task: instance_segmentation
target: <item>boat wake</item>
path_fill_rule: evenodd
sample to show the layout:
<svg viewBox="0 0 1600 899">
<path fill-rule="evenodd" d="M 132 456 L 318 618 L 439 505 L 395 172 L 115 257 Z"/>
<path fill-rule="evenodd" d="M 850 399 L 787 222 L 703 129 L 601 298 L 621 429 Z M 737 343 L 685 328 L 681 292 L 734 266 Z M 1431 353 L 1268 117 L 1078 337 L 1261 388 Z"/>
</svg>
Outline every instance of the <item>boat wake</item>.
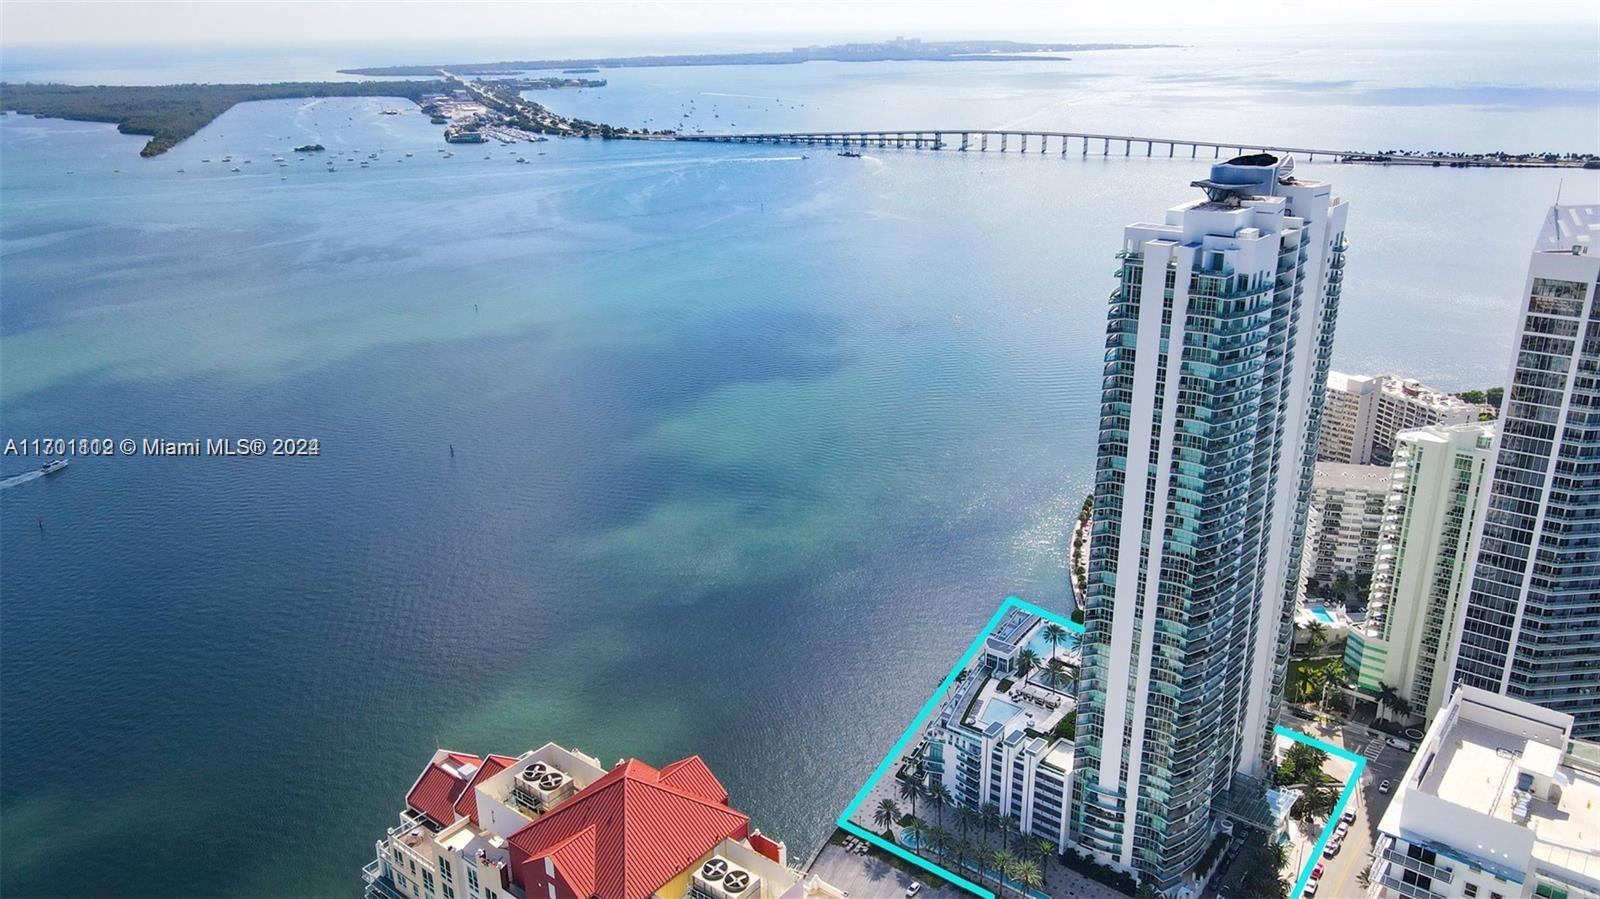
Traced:
<svg viewBox="0 0 1600 899">
<path fill-rule="evenodd" d="M 25 473 L 0 479 L 0 490 L 9 489 L 38 479 L 44 476 L 43 472 L 35 470 Z"/>
</svg>

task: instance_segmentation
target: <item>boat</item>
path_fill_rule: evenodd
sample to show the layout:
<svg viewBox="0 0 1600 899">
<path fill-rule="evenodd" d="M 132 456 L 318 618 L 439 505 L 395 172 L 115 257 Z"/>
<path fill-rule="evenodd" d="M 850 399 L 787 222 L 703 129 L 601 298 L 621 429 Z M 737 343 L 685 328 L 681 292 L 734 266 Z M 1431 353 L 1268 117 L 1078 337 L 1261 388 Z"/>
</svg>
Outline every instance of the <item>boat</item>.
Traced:
<svg viewBox="0 0 1600 899">
<path fill-rule="evenodd" d="M 848 158 L 861 158 L 862 153 L 846 150 L 838 153 L 837 156 Z"/>
<path fill-rule="evenodd" d="M 57 472 L 67 467 L 68 461 L 64 459 L 56 459 L 45 462 L 40 468 L 41 474 L 48 475 Z"/>
<path fill-rule="evenodd" d="M 298 146 L 293 148 L 293 152 L 300 153 L 311 153 L 324 151 L 325 147 L 319 143 L 315 143 Z"/>
</svg>

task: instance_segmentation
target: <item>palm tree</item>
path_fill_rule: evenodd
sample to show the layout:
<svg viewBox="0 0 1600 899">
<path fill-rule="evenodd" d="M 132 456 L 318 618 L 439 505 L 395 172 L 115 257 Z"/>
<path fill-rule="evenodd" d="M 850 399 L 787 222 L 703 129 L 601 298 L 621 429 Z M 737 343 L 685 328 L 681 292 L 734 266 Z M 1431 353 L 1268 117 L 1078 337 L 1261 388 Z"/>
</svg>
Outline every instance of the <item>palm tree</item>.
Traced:
<svg viewBox="0 0 1600 899">
<path fill-rule="evenodd" d="M 1021 854 L 1024 859 L 1035 863 L 1041 870 L 1047 867 L 1049 861 L 1055 854 L 1057 850 L 1056 845 L 1047 839 L 1035 837 L 1026 841 L 1022 848 Z"/>
<path fill-rule="evenodd" d="M 984 826 L 986 830 L 997 831 L 1003 818 L 999 808 L 998 804 L 992 802 L 984 805 L 981 810 L 981 814 Z"/>
<path fill-rule="evenodd" d="M 1052 657 L 1046 665 L 1044 677 L 1046 685 L 1058 689 L 1069 680 L 1068 667 L 1060 658 Z"/>
<path fill-rule="evenodd" d="M 941 782 L 936 781 L 928 788 L 927 795 L 935 803 L 936 817 L 936 823 L 942 826 L 942 819 L 945 809 L 953 803 L 953 796 L 947 787 Z"/>
<path fill-rule="evenodd" d="M 1326 626 L 1319 621 L 1314 621 L 1306 627 L 1305 655 L 1314 657 L 1326 640 L 1327 630 Z"/>
<path fill-rule="evenodd" d="M 1389 709 L 1395 709 L 1395 702 L 1402 701 L 1398 692 L 1393 686 L 1380 681 L 1376 701 L 1380 710 Z"/>
<path fill-rule="evenodd" d="M 959 803 L 956 807 L 956 814 L 957 824 L 960 830 L 962 838 L 965 840 L 971 827 L 979 823 L 980 815 L 970 807 Z"/>
<path fill-rule="evenodd" d="M 1051 655 L 1053 659 L 1059 650 L 1061 644 L 1067 642 L 1070 632 L 1063 626 L 1054 622 L 1050 622 L 1042 629 L 1042 635 L 1052 648 Z"/>
<path fill-rule="evenodd" d="M 873 819 L 876 824 L 892 835 L 892 825 L 900 819 L 900 811 L 898 805 L 891 799 L 885 798 L 878 805 L 874 814 Z"/>
<path fill-rule="evenodd" d="M 905 831 L 911 833 L 913 846 L 917 851 L 921 852 L 926 849 L 926 839 L 927 829 L 924 823 L 919 819 L 913 817 L 911 823 L 905 827 Z"/>
<path fill-rule="evenodd" d="M 937 826 L 929 830 L 928 835 L 929 845 L 942 855 L 952 846 L 952 834 L 945 828 Z"/>
<path fill-rule="evenodd" d="M 912 816 L 916 817 L 916 800 L 922 791 L 921 785 L 911 780 L 901 780 L 898 785 L 898 795 L 901 800 L 909 802 Z"/>
<path fill-rule="evenodd" d="M 1022 888 L 1022 892 L 1041 889 L 1043 885 L 1043 877 L 1040 864 L 1030 860 L 1023 860 L 1018 862 L 1014 871 L 1013 878 Z"/>
<path fill-rule="evenodd" d="M 997 883 L 1004 885 L 1006 878 L 1014 878 L 1019 864 L 1019 859 L 1009 851 L 1002 850 L 994 853 L 992 857 L 996 874 Z"/>
<path fill-rule="evenodd" d="M 1410 719 L 1414 711 L 1412 705 L 1403 695 L 1396 693 L 1395 697 L 1391 701 L 1391 706 L 1397 716 L 1402 722 Z"/>
<path fill-rule="evenodd" d="M 1027 675 L 1038 666 L 1040 660 L 1037 654 L 1031 649 L 1024 648 L 1019 655 L 1017 662 L 1017 678 L 1020 680 L 1026 679 Z"/>
</svg>

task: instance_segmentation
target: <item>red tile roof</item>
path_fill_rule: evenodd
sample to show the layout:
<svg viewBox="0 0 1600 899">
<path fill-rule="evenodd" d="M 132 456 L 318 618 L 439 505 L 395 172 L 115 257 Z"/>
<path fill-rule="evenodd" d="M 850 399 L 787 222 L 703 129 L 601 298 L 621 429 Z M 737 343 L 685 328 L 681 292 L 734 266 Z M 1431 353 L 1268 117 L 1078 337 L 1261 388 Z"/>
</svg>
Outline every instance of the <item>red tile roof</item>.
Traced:
<svg viewBox="0 0 1600 899">
<path fill-rule="evenodd" d="M 468 817 L 476 827 L 479 823 L 476 800 L 476 787 L 482 781 L 508 767 L 518 760 L 514 757 L 490 755 L 484 759 L 481 766 L 454 804 L 455 815 Z"/>
<path fill-rule="evenodd" d="M 450 769 L 440 762 L 431 762 L 409 792 L 406 799 L 408 807 L 422 814 L 439 826 L 449 825 L 457 819 L 455 805 L 469 786 L 470 779 L 460 776 L 457 769 L 463 765 L 477 765 L 482 762 L 478 757 L 459 753 L 448 753 L 444 761 L 453 763 Z"/>
<path fill-rule="evenodd" d="M 549 858 L 563 895 L 587 899 L 646 899 L 726 838 L 746 839 L 750 818 L 726 805 L 727 793 L 699 758 L 690 758 L 659 771 L 637 760 L 627 760 L 550 812 L 509 836 L 515 880 L 527 890 L 529 882 L 545 883 L 543 859 Z"/>
</svg>

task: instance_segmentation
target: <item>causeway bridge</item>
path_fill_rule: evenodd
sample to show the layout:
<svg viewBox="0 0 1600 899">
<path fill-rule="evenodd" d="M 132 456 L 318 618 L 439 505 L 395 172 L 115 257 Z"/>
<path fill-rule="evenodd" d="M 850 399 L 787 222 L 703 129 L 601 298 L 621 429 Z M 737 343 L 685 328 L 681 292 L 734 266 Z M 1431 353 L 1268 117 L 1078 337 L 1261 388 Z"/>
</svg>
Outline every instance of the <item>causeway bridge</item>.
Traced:
<svg viewBox="0 0 1600 899">
<path fill-rule="evenodd" d="M 1292 153 L 1312 161 L 1319 156 L 1331 159 L 1374 155 L 1361 151 L 1230 142 L 1218 142 L 1162 137 L 1079 132 L 996 129 L 945 129 L 933 130 L 793 132 L 726 134 L 675 134 L 674 140 L 729 143 L 750 143 L 887 148 L 1030 153 L 1044 154 L 1055 151 L 1064 156 L 1076 148 L 1080 155 L 1177 156 L 1180 149 L 1189 149 L 1189 158 L 1197 158 L 1201 149 L 1211 149 L 1214 158 L 1257 152 Z"/>
</svg>

